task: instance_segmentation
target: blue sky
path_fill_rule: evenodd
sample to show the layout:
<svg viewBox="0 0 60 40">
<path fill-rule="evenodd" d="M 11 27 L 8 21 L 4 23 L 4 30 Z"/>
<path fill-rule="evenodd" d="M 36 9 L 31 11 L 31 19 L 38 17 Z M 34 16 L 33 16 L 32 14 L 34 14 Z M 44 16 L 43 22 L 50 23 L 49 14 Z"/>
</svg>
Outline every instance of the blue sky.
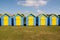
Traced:
<svg viewBox="0 0 60 40">
<path fill-rule="evenodd" d="M 0 0 L 0 13 L 7 12 L 8 12 L 12 14 L 13 14 L 19 11 L 26 14 L 28 12 L 33 12 L 35 14 L 39 14 L 41 12 L 47 12 L 44 14 L 49 13 L 47 14 L 51 13 L 60 14 L 60 0 Z"/>
</svg>

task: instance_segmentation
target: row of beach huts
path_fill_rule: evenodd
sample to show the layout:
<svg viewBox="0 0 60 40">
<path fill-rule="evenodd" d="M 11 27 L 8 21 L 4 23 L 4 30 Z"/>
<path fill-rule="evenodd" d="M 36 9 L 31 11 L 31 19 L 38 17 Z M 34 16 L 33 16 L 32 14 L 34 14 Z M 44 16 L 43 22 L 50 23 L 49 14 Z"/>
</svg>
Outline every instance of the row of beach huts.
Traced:
<svg viewBox="0 0 60 40">
<path fill-rule="evenodd" d="M 42 25 L 47 26 L 55 25 L 59 26 L 60 24 L 60 15 L 53 14 L 47 15 L 49 14 L 44 15 L 46 14 L 41 14 L 37 16 L 35 16 L 32 14 L 30 14 L 27 16 L 22 15 L 18 13 L 14 15 L 12 15 L 12 16 L 6 13 L 4 14 L 0 14 L 0 26 L 38 26 Z"/>
</svg>

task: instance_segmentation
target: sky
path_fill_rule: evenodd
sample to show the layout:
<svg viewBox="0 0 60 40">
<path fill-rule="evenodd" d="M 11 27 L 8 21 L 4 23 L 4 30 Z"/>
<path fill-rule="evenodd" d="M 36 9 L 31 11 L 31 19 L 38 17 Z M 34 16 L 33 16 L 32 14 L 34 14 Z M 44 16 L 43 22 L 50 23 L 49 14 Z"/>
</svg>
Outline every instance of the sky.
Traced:
<svg viewBox="0 0 60 40">
<path fill-rule="evenodd" d="M 5 12 L 9 12 L 10 14 L 14 14 L 18 12 L 20 12 L 24 14 L 29 14 L 29 12 L 30 12 L 36 15 L 44 13 L 42 14 L 53 14 L 51 13 L 56 14 L 60 14 L 60 0 L 0 0 L 0 14 L 4 13 Z"/>
</svg>

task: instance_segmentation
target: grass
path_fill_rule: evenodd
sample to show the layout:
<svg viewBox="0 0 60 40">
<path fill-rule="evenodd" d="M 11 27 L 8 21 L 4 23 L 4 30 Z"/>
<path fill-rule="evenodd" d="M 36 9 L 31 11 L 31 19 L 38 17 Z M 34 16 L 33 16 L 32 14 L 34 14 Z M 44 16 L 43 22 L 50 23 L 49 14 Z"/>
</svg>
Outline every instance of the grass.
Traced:
<svg viewBox="0 0 60 40">
<path fill-rule="evenodd" d="M 8 26 L 10 27 L 0 27 L 0 40 L 60 40 L 60 26 L 39 26 L 41 27 L 37 26 L 33 27 L 28 27 L 24 26 L 23 28 L 23 26 L 21 27 L 15 26 L 17 27 Z"/>
</svg>

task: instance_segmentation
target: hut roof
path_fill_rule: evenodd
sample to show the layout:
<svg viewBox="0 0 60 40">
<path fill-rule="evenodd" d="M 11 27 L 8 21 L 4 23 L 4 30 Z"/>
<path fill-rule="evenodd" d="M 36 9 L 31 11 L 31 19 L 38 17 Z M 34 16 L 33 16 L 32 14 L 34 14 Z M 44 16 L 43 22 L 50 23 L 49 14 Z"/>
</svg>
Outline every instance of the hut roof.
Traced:
<svg viewBox="0 0 60 40">
<path fill-rule="evenodd" d="M 60 15 L 57 16 L 60 18 Z"/>
<path fill-rule="evenodd" d="M 30 15 L 34 17 L 37 17 L 35 15 L 31 14 L 27 15 L 30 16 Z"/>
<path fill-rule="evenodd" d="M 0 14 L 0 16 L 5 16 L 6 15 L 10 17 L 11 15 L 11 14 L 7 12 L 3 12 L 5 13 Z"/>
<path fill-rule="evenodd" d="M 55 16 L 58 17 L 58 15 L 54 14 L 50 14 L 49 17 L 51 16 Z"/>
<path fill-rule="evenodd" d="M 24 17 L 18 13 L 14 15 L 13 16 L 13 17 L 18 15 L 22 17 Z"/>
<path fill-rule="evenodd" d="M 4 14 L 2 14 L 1 17 L 6 15 L 7 16 L 11 17 L 9 16 L 12 16 L 6 13 Z"/>
<path fill-rule="evenodd" d="M 46 17 L 48 17 L 48 15 L 42 14 L 41 14 L 37 16 L 42 16 L 42 15 Z"/>
</svg>

